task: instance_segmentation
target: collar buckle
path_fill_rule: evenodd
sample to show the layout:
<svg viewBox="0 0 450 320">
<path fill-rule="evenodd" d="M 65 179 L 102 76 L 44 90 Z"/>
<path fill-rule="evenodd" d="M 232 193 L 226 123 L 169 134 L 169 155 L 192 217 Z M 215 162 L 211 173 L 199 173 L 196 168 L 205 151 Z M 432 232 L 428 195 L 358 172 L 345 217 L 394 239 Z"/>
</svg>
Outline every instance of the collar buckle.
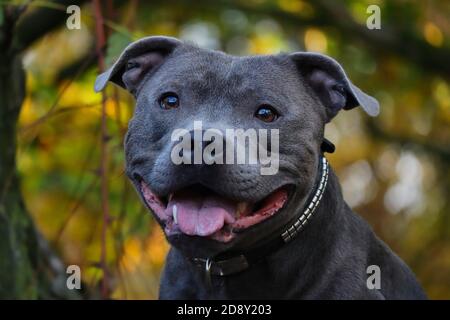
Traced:
<svg viewBox="0 0 450 320">
<path fill-rule="evenodd" d="M 225 276 L 243 271 L 249 267 L 249 263 L 245 255 L 241 254 L 240 255 L 234 256 L 228 259 L 224 260 L 215 261 L 211 258 L 206 259 L 202 258 L 193 258 L 192 260 L 196 265 L 204 270 L 207 278 L 210 280 L 211 275 L 221 276 Z"/>
</svg>

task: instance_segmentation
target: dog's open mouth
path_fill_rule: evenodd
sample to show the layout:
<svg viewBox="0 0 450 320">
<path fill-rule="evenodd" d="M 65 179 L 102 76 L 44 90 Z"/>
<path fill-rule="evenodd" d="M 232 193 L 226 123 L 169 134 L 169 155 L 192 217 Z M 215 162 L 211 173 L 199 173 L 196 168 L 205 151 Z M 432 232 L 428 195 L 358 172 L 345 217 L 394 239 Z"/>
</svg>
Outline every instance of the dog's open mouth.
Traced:
<svg viewBox="0 0 450 320">
<path fill-rule="evenodd" d="M 140 180 L 140 184 L 141 192 L 147 204 L 165 225 L 165 233 L 169 235 L 180 232 L 190 236 L 196 236 L 207 237 L 222 242 L 228 242 L 232 240 L 238 232 L 257 224 L 272 216 L 284 206 L 288 198 L 289 190 L 288 186 L 281 187 L 270 194 L 262 200 L 255 203 L 249 202 L 239 202 L 228 199 L 216 193 L 209 189 L 199 185 L 193 185 L 180 190 L 171 194 L 167 197 L 161 198 L 155 195 L 144 181 Z"/>
</svg>

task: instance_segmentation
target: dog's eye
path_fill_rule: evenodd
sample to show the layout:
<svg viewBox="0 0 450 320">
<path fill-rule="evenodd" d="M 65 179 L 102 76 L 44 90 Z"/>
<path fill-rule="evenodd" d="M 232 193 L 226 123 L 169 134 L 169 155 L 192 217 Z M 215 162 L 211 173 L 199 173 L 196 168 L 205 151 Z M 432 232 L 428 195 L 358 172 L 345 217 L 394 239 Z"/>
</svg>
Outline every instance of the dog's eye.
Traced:
<svg viewBox="0 0 450 320">
<path fill-rule="evenodd" d="M 179 105 L 179 99 L 177 95 L 173 93 L 166 93 L 162 95 L 159 101 L 160 105 L 161 108 L 166 109 L 170 109 L 177 108 Z"/>
<path fill-rule="evenodd" d="M 274 108 L 268 105 L 263 105 L 256 111 L 255 116 L 256 117 L 262 121 L 267 122 L 271 122 L 275 121 L 278 117 L 278 113 L 276 112 Z"/>
<path fill-rule="evenodd" d="M 128 61 L 126 65 L 126 70 L 128 70 L 140 67 L 140 64 L 138 62 L 134 61 Z"/>
</svg>

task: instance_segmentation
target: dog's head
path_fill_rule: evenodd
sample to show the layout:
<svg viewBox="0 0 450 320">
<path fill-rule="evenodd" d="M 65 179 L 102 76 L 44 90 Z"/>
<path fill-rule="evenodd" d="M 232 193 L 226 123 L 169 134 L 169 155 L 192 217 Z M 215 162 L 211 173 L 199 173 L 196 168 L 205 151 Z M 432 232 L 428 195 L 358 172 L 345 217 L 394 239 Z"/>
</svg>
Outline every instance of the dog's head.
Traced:
<svg viewBox="0 0 450 320">
<path fill-rule="evenodd" d="M 153 212 L 171 243 L 191 255 L 208 255 L 231 249 L 244 248 L 264 239 L 287 223 L 304 202 L 315 181 L 325 125 L 341 110 L 360 106 L 371 116 L 377 115 L 379 108 L 377 101 L 364 93 L 350 82 L 341 66 L 331 58 L 320 54 L 303 52 L 263 56 L 235 57 L 220 52 L 201 49 L 173 38 L 163 37 L 148 37 L 130 44 L 111 68 L 96 78 L 95 91 L 101 91 L 109 80 L 133 93 L 136 100 L 136 108 L 125 139 L 126 171 L 145 203 Z M 250 162 L 251 146 L 256 147 L 254 155 L 264 155 L 274 163 Z M 238 141 L 236 128 L 246 133 L 244 140 Z M 246 152 L 246 161 L 237 161 L 240 152 Z M 257 143 L 252 145 L 250 141 L 256 136 Z M 228 135 L 227 130 L 236 134 Z M 201 159 L 196 159 L 195 151 Z"/>
</svg>

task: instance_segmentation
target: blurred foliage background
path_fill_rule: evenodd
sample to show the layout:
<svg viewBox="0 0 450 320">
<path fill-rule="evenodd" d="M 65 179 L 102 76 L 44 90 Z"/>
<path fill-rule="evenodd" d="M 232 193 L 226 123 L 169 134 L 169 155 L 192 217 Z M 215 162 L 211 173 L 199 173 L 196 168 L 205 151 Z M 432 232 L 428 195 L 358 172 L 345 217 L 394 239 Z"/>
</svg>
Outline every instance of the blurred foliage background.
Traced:
<svg viewBox="0 0 450 320">
<path fill-rule="evenodd" d="M 335 1 L 277 0 L 216 1 L 134 1 L 81 2 L 81 30 L 68 30 L 64 24 L 36 40 L 23 54 L 23 64 L 26 71 L 26 95 L 19 118 L 17 160 L 22 192 L 27 208 L 38 228 L 65 264 L 81 265 L 84 286 L 104 297 L 149 299 L 157 298 L 159 278 L 168 246 L 161 232 L 138 198 L 124 174 L 123 136 L 133 111 L 133 100 L 127 92 L 110 84 L 104 96 L 94 93 L 93 84 L 99 69 L 98 45 L 108 67 L 129 42 L 148 35 L 168 35 L 195 42 L 202 47 L 223 50 L 232 54 L 265 54 L 303 50 L 323 52 L 340 61 L 354 83 L 381 101 L 381 115 L 371 120 L 359 110 L 341 113 L 326 127 L 326 137 L 336 144 L 337 152 L 328 157 L 339 176 L 347 203 L 372 225 L 375 231 L 414 271 L 430 298 L 450 299 L 450 144 L 450 1 L 358 0 Z M 57 11 L 65 15 L 66 6 L 55 2 L 30 1 L 23 15 L 23 19 L 42 9 Z M 370 30 L 366 28 L 367 6 L 375 4 L 381 8 L 381 30 Z M 103 47 L 96 28 L 104 25 L 106 43 Z M 11 5 L 21 5 L 24 1 L 12 1 Z M 106 126 L 102 129 L 102 109 Z M 99 12 L 105 23 L 99 25 Z M 102 187 L 106 195 L 101 201 Z M 102 175 L 101 162 L 106 167 Z"/>
</svg>

